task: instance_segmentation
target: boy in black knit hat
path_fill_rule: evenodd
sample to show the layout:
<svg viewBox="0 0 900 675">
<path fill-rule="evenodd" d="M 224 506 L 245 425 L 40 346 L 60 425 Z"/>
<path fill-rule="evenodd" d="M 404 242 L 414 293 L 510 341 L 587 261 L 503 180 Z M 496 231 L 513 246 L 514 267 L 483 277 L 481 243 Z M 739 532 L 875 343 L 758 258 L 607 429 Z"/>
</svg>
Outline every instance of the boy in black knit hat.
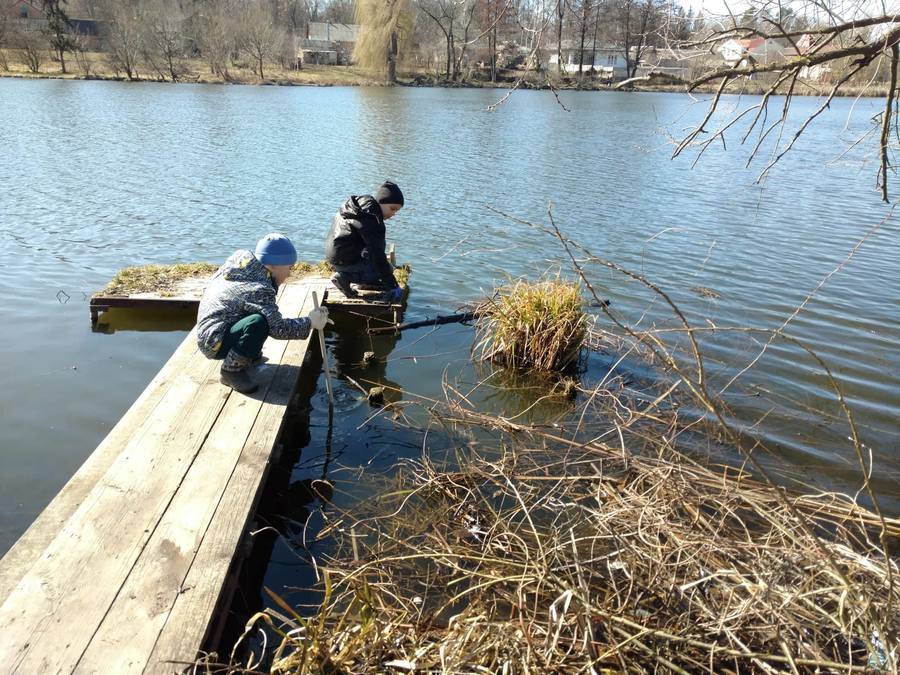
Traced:
<svg viewBox="0 0 900 675">
<path fill-rule="evenodd" d="M 326 258 L 336 271 L 330 280 L 348 298 L 359 295 L 350 284 L 381 285 L 387 292 L 387 300 L 395 302 L 401 300 L 402 292 L 393 274 L 393 269 L 386 256 L 385 249 L 385 221 L 394 216 L 404 205 L 404 198 L 400 189 L 395 183 L 388 181 L 381 185 L 374 195 L 351 196 L 337 212 L 327 235 L 325 249 Z"/>
</svg>

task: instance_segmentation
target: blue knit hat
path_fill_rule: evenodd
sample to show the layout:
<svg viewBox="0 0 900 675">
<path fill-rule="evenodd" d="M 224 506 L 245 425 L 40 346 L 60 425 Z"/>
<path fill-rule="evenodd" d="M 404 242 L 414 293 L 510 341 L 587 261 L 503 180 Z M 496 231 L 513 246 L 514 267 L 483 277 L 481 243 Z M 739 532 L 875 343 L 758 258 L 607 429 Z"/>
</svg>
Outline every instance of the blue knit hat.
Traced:
<svg viewBox="0 0 900 675">
<path fill-rule="evenodd" d="M 269 233 L 257 242 L 254 253 L 255 256 L 262 264 L 275 266 L 286 265 L 293 265 L 297 260 L 297 253 L 295 248 L 291 241 L 285 236 L 279 233 Z"/>
</svg>

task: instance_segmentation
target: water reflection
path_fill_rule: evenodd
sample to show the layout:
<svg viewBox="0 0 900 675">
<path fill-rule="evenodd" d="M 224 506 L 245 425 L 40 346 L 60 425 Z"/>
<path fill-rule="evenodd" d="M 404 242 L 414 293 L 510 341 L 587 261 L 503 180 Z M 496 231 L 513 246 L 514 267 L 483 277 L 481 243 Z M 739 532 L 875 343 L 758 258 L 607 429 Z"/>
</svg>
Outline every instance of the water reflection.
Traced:
<svg viewBox="0 0 900 675">
<path fill-rule="evenodd" d="M 107 334 L 125 331 L 154 332 L 190 331 L 196 323 L 197 316 L 196 309 L 178 310 L 148 310 L 144 309 L 136 310 L 120 308 L 112 308 L 99 314 L 97 322 L 90 327 L 93 332 Z"/>
<path fill-rule="evenodd" d="M 338 317 L 332 339 L 330 352 L 333 357 L 333 364 L 336 376 L 350 380 L 362 397 L 373 388 L 382 387 L 384 402 L 389 403 L 400 401 L 403 397 L 403 388 L 400 383 L 389 378 L 387 374 L 387 364 L 390 355 L 401 338 L 401 334 L 388 333 L 368 335 L 357 320 Z M 351 329 L 354 324 L 357 330 Z"/>
</svg>

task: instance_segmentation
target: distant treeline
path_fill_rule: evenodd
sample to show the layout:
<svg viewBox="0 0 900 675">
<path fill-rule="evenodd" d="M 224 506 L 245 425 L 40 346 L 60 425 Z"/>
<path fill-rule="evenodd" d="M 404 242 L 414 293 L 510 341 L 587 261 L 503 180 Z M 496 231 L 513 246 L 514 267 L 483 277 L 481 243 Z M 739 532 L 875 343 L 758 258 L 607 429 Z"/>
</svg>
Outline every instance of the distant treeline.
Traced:
<svg viewBox="0 0 900 675">
<path fill-rule="evenodd" d="M 204 62 L 212 74 L 228 80 L 232 69 L 248 65 L 263 79 L 268 67 L 301 68 L 300 54 L 311 23 L 362 24 L 361 45 L 343 45 L 352 58 L 377 67 L 398 63 L 454 81 L 480 77 L 495 80 L 503 68 L 540 67 L 561 72 L 560 64 L 575 43 L 580 47 L 577 59 L 590 75 L 598 48 L 620 50 L 632 75 L 646 48 L 684 39 L 699 30 L 704 19 L 663 0 L 381 0 L 374 2 L 345 0 L 23 0 L 0 12 L 0 68 L 8 71 L 13 63 L 35 73 L 57 68 L 65 73 L 75 69 L 88 77 L 100 69 L 127 78 L 183 79 L 191 63 Z M 374 60 L 365 54 L 366 34 L 388 31 L 386 50 L 376 38 Z M 548 61 L 556 53 L 555 65 Z"/>
<path fill-rule="evenodd" d="M 98 75 L 135 79 L 150 78 L 176 81 L 196 76 L 201 69 L 228 82 L 239 69 L 265 79 L 269 69 L 301 69 L 308 55 L 312 62 L 357 63 L 395 82 L 398 68 L 450 82 L 509 79 L 526 70 L 552 77 L 626 79 L 663 65 L 660 54 L 666 51 L 678 78 L 691 77 L 684 67 L 690 54 L 673 48 L 719 33 L 719 44 L 705 44 L 689 59 L 706 70 L 722 66 L 721 41 L 754 36 L 767 29 L 773 36 L 798 34 L 812 24 L 809 18 L 786 9 L 750 8 L 726 22 L 687 10 L 673 0 L 21 0 L 0 8 L 0 70 L 16 68 L 34 73 L 74 70 L 85 76 Z M 328 44 L 320 35 L 311 35 L 310 26 L 324 22 L 359 25 L 348 31 L 337 31 L 346 42 Z M 786 38 L 783 44 L 794 47 L 796 39 Z"/>
</svg>

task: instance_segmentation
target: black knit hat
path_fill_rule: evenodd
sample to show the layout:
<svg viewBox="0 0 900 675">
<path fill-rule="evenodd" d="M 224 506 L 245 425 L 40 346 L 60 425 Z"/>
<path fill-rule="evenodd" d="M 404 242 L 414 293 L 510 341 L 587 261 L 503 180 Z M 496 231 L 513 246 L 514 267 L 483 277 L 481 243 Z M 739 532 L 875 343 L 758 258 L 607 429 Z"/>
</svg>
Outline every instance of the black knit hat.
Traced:
<svg viewBox="0 0 900 675">
<path fill-rule="evenodd" d="M 374 196 L 376 200 L 379 204 L 393 204 L 404 205 L 404 197 L 399 187 L 394 183 L 390 181 L 385 181 L 378 189 Z"/>
</svg>

